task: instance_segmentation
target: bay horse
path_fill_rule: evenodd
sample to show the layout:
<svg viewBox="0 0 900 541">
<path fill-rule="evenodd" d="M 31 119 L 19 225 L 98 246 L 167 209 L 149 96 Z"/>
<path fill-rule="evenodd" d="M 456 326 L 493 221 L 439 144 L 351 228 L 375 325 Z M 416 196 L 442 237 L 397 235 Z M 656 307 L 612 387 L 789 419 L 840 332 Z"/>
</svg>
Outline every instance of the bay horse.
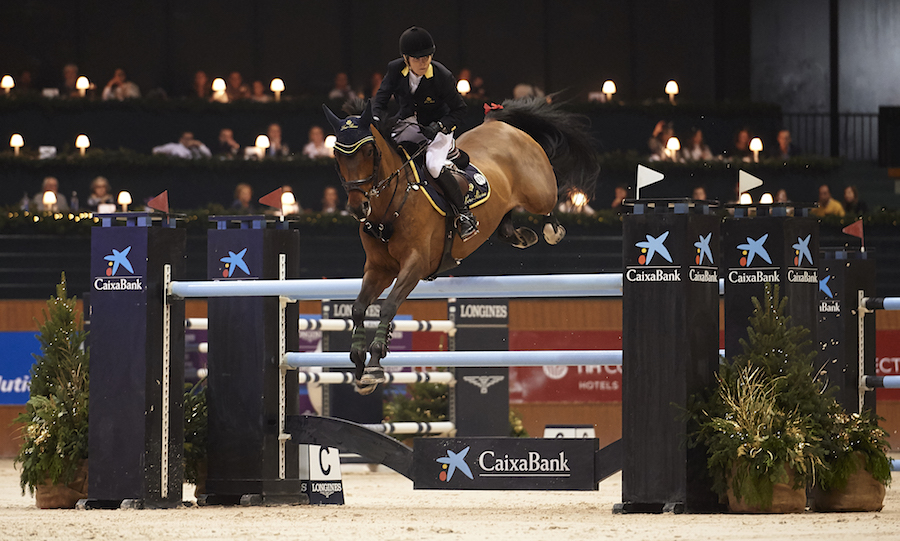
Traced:
<svg viewBox="0 0 900 541">
<path fill-rule="evenodd" d="M 350 357 L 355 366 L 356 391 L 367 395 L 386 379 L 379 361 L 387 355 L 392 319 L 419 281 L 436 274 L 445 258 L 445 237 L 455 238 L 451 253 L 456 263 L 469 256 L 496 230 L 500 239 L 524 249 L 539 240 L 533 230 L 513 227 L 512 211 L 519 207 L 544 217 L 543 236 L 550 245 L 561 241 L 566 231 L 553 215 L 561 189 L 580 189 L 590 196 L 599 171 L 593 144 L 582 117 L 564 111 L 543 99 L 507 100 L 487 113 L 483 124 L 462 134 L 456 142 L 490 182 L 490 198 L 472 210 L 479 222 L 479 233 L 463 243 L 424 195 L 413 169 L 413 159 L 401 154 L 401 150 L 373 122 L 371 104 L 342 120 L 324 106 L 325 113 L 338 138 L 335 155 L 336 167 L 348 197 L 347 210 L 360 221 L 360 236 L 366 255 L 361 290 L 352 307 L 353 330 Z M 395 285 L 381 306 L 379 325 L 372 343 L 366 348 L 365 311 L 393 281 Z M 367 352 L 372 356 L 366 365 Z"/>
</svg>

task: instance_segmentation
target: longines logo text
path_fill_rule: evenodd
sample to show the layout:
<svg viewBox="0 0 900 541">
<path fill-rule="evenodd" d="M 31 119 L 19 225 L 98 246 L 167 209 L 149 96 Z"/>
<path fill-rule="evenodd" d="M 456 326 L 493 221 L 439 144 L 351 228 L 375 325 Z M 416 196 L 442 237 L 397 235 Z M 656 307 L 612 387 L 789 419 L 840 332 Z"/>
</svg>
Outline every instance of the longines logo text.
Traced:
<svg viewBox="0 0 900 541">
<path fill-rule="evenodd" d="M 462 306 L 460 313 L 460 318 L 496 318 L 500 319 L 508 317 L 508 309 L 506 305 L 485 305 L 467 304 Z"/>
</svg>

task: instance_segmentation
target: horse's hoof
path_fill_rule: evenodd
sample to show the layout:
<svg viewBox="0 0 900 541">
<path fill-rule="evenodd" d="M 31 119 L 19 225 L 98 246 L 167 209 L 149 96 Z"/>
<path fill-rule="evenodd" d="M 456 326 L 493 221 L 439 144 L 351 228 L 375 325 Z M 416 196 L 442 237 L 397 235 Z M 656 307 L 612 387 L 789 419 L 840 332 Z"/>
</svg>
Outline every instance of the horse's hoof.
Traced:
<svg viewBox="0 0 900 541">
<path fill-rule="evenodd" d="M 538 242 L 538 235 L 532 230 L 525 227 L 520 227 L 515 230 L 515 235 L 518 240 L 511 245 L 517 248 L 524 249 L 530 247 Z"/>
<path fill-rule="evenodd" d="M 357 380 L 358 380 L 363 376 L 367 359 L 367 354 L 365 349 L 351 349 L 350 354 L 350 358 L 355 367 L 354 373 Z"/>
<path fill-rule="evenodd" d="M 363 383 L 359 381 L 355 381 L 354 390 L 361 395 L 368 395 L 374 392 L 377 387 L 377 384 L 372 384 L 368 385 Z"/>
<path fill-rule="evenodd" d="M 366 367 L 363 376 L 359 380 L 360 384 L 365 385 L 376 385 L 380 383 L 384 383 L 386 379 L 384 371 L 382 367 L 378 366 L 379 367 Z"/>
<path fill-rule="evenodd" d="M 551 245 L 558 244 L 565 236 L 566 232 L 565 228 L 561 224 L 557 224 L 555 230 L 552 223 L 545 223 L 543 227 L 543 235 L 546 242 Z"/>
</svg>

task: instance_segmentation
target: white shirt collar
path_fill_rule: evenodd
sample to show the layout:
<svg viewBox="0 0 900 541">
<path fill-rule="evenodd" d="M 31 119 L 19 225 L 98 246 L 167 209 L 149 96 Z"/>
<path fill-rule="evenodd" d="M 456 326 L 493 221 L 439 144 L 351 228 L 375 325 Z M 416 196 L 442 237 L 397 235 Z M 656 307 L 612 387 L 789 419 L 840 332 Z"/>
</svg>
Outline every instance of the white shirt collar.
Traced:
<svg viewBox="0 0 900 541">
<path fill-rule="evenodd" d="M 423 77 L 424 76 L 419 76 L 415 74 L 411 69 L 408 76 L 409 78 L 409 82 L 411 93 L 415 93 Z"/>
</svg>

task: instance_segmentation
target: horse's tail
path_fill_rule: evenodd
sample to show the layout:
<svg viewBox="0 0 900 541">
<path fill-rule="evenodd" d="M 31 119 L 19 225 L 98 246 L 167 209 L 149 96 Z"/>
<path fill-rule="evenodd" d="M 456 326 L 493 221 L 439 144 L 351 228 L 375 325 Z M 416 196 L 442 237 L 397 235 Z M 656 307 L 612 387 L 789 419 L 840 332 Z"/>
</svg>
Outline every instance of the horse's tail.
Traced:
<svg viewBox="0 0 900 541">
<path fill-rule="evenodd" d="M 486 118 L 503 121 L 525 132 L 538 142 L 547 155 L 556 173 L 560 195 L 576 188 L 592 198 L 600 170 L 600 167 L 593 137 L 588 132 L 589 122 L 586 117 L 562 110 L 557 104 L 549 103 L 544 98 L 526 98 L 515 100 L 504 100 L 502 107 L 488 111 Z"/>
</svg>

